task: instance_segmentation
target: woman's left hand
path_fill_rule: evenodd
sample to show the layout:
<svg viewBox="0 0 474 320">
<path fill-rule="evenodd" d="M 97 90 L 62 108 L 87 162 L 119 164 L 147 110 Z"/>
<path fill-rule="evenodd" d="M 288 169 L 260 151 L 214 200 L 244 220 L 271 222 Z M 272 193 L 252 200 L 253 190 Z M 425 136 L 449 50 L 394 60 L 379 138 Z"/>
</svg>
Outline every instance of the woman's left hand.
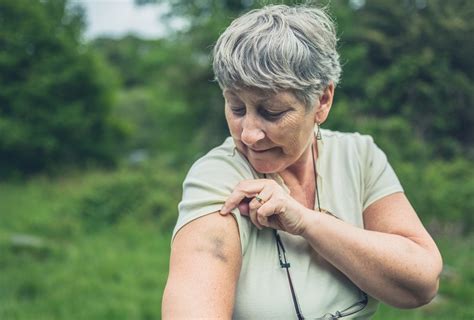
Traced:
<svg viewBox="0 0 474 320">
<path fill-rule="evenodd" d="M 255 180 L 243 180 L 236 186 L 231 194 L 227 199 L 220 212 L 223 215 L 230 213 L 231 210 L 238 207 L 242 215 L 248 215 L 255 226 L 260 229 L 267 227 L 285 231 L 295 235 L 299 235 L 303 233 L 305 228 L 305 216 L 309 214 L 309 210 L 284 191 L 282 187 L 273 180 L 269 179 L 257 179 Z"/>
</svg>

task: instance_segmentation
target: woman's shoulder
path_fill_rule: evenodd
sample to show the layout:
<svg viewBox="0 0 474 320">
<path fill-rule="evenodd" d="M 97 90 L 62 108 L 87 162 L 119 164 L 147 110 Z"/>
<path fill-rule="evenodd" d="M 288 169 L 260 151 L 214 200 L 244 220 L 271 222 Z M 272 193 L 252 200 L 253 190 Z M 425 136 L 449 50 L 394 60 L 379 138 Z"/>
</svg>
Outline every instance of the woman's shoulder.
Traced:
<svg viewBox="0 0 474 320">
<path fill-rule="evenodd" d="M 321 129 L 323 139 L 328 139 L 334 142 L 346 142 L 367 143 L 367 141 L 373 141 L 373 139 L 371 135 L 359 133 L 360 132 L 344 132 L 326 129 Z"/>
<path fill-rule="evenodd" d="M 359 154 L 364 155 L 368 151 L 375 146 L 374 140 L 371 135 L 366 134 L 362 134 L 358 132 L 343 132 L 324 129 L 321 130 L 322 136 L 322 142 L 324 148 L 329 148 L 333 150 L 339 149 L 342 151 L 351 152 L 355 152 Z"/>
<path fill-rule="evenodd" d="M 234 142 L 232 138 L 233 137 L 227 137 L 223 142 L 223 143 L 218 146 L 215 147 L 210 150 L 204 155 L 195 162 L 204 161 L 210 158 L 222 158 L 227 159 L 232 158 L 235 156 L 236 150 Z"/>
<path fill-rule="evenodd" d="M 372 166 L 374 162 L 384 165 L 387 161 L 385 154 L 376 144 L 371 135 L 366 134 L 362 134 L 358 132 L 343 132 L 327 130 L 322 131 L 321 153 L 323 161 L 336 164 L 340 167 L 344 167 L 355 172 L 360 172 L 364 175 Z"/>
<path fill-rule="evenodd" d="M 256 174 L 244 156 L 238 152 L 232 138 L 228 136 L 222 144 L 212 149 L 194 162 L 187 175 L 200 175 L 208 173 L 213 173 L 207 176 L 219 176 L 223 178 L 230 175 L 235 176 L 239 176 L 240 179 L 245 178 L 250 178 Z"/>
</svg>

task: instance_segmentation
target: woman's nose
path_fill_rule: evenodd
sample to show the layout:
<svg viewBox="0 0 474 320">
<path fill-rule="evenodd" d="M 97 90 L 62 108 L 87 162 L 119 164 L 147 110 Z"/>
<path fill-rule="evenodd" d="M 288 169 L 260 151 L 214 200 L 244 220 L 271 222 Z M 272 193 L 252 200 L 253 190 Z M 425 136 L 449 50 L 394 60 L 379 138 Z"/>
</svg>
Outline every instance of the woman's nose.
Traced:
<svg viewBox="0 0 474 320">
<path fill-rule="evenodd" d="M 252 145 L 261 140 L 266 136 L 258 120 L 255 116 L 250 115 L 246 115 L 242 122 L 242 126 L 241 141 L 247 145 Z"/>
</svg>

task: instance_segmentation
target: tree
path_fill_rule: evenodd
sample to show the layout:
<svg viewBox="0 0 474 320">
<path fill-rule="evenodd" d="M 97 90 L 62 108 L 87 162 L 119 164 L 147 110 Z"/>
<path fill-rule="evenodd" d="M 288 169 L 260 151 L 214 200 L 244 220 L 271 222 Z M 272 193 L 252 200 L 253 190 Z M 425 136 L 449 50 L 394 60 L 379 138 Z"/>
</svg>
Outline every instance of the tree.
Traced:
<svg viewBox="0 0 474 320">
<path fill-rule="evenodd" d="M 434 0 L 430 1 L 409 0 L 401 2 L 394 0 L 370 0 L 362 7 L 354 12 L 351 28 L 344 28 L 343 41 L 343 55 L 348 59 L 344 69 L 342 88 L 344 99 L 349 100 L 362 118 L 372 117 L 378 120 L 396 117 L 407 122 L 412 129 L 409 136 L 421 139 L 431 145 L 434 157 L 449 159 L 457 155 L 465 155 L 474 156 L 473 144 L 474 134 L 474 65 L 471 58 L 474 53 L 474 46 L 469 36 L 474 30 L 474 22 L 471 18 L 474 8 L 474 2 L 461 0 L 449 1 Z M 401 141 L 401 147 L 405 143 L 410 141 Z"/>
<path fill-rule="evenodd" d="M 399 143 L 397 149 L 416 140 L 418 146 L 409 147 L 401 159 L 413 158 L 419 155 L 417 148 L 426 149 L 425 155 L 449 159 L 461 154 L 473 157 L 474 115 L 474 66 L 471 58 L 474 47 L 468 36 L 474 31 L 474 20 L 470 18 L 474 10 L 474 2 L 461 0 L 446 1 L 438 0 L 427 1 L 415 0 L 370 0 L 364 1 L 335 0 L 331 1 L 311 1 L 322 5 L 327 3 L 339 26 L 341 59 L 343 64 L 343 75 L 328 126 L 341 130 L 355 130 L 377 134 L 384 140 L 391 140 L 392 147 Z M 180 0 L 135 0 L 139 4 L 154 2 L 167 2 L 171 9 L 168 18 L 180 17 L 188 21 L 188 28 L 174 36 L 173 40 L 188 44 L 192 53 L 187 58 L 196 66 L 187 81 L 180 84 L 195 112 L 202 117 L 201 127 L 212 138 L 204 140 L 215 142 L 214 137 L 225 135 L 225 127 L 218 127 L 215 123 L 222 120 L 222 104 L 218 90 L 208 84 L 212 77 L 209 56 L 212 45 L 231 20 L 244 11 L 261 6 L 268 1 L 230 0 L 186 1 Z M 407 141 L 393 142 L 393 135 L 398 132 L 407 137 L 415 137 Z M 292 4 L 309 3 L 304 1 L 277 1 Z M 185 73 L 189 73 L 188 65 Z"/>
<path fill-rule="evenodd" d="M 114 90 L 114 82 L 110 72 L 97 56 L 81 43 L 81 35 L 84 25 L 82 9 L 78 7 L 68 6 L 66 0 L 49 0 L 39 1 L 17 0 L 1 0 L 0 6 L 0 175 L 16 173 L 20 174 L 37 172 L 43 170 L 52 170 L 58 166 L 71 165 L 82 165 L 90 162 L 113 163 L 118 139 L 123 133 L 119 124 L 111 118 Z"/>
</svg>

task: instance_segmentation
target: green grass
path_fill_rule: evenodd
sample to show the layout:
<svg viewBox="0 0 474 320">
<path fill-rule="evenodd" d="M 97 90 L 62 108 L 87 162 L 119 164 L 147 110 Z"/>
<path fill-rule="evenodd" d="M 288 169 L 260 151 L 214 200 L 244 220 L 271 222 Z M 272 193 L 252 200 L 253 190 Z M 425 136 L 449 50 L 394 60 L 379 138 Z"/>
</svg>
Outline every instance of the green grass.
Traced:
<svg viewBox="0 0 474 320">
<path fill-rule="evenodd" d="M 170 220 L 165 213 L 152 212 L 158 208 L 166 209 L 156 191 L 150 191 L 150 196 L 140 198 L 131 191 L 136 188 L 167 180 L 167 174 L 156 174 L 151 179 L 147 172 L 129 172 L 102 173 L 98 172 L 75 176 L 62 180 L 37 179 L 23 184 L 0 184 L 0 319 L 160 319 L 162 289 L 166 281 L 170 248 L 169 233 L 163 232 L 162 221 Z M 135 205 L 127 207 L 119 216 L 109 216 L 110 208 L 115 208 L 124 199 Z M 166 198 L 173 202 L 170 207 L 175 207 L 177 196 L 166 194 Z M 110 191 L 116 191 L 117 195 L 110 195 Z M 95 210 L 96 215 L 87 211 Z M 102 199 L 109 196 L 114 199 Z M 170 190 L 177 186 L 169 186 Z"/>
<path fill-rule="evenodd" d="M 162 289 L 165 283 L 169 249 L 168 238 L 159 236 L 153 228 L 127 226 L 127 230 L 115 230 L 58 244 L 47 255 L 36 255 L 32 252 L 7 252 L 7 262 L 2 264 L 2 274 L 7 275 L 0 282 L 1 290 L 0 319 L 156 319 L 160 317 L 160 308 Z"/>
<path fill-rule="evenodd" d="M 170 245 L 169 229 L 176 216 L 176 204 L 179 199 L 182 176 L 158 163 L 146 168 L 119 170 L 115 172 L 90 172 L 72 175 L 61 179 L 36 178 L 24 183 L 0 183 L 0 319 L 52 319 L 160 319 L 162 293 L 167 276 Z M 441 237 L 437 239 L 447 267 L 442 279 L 439 299 L 434 303 L 421 309 L 402 311 L 382 305 L 375 319 L 474 319 L 474 306 L 471 301 L 474 296 L 473 236 L 463 237 Z M 29 235 L 27 239 L 18 235 Z"/>
</svg>

